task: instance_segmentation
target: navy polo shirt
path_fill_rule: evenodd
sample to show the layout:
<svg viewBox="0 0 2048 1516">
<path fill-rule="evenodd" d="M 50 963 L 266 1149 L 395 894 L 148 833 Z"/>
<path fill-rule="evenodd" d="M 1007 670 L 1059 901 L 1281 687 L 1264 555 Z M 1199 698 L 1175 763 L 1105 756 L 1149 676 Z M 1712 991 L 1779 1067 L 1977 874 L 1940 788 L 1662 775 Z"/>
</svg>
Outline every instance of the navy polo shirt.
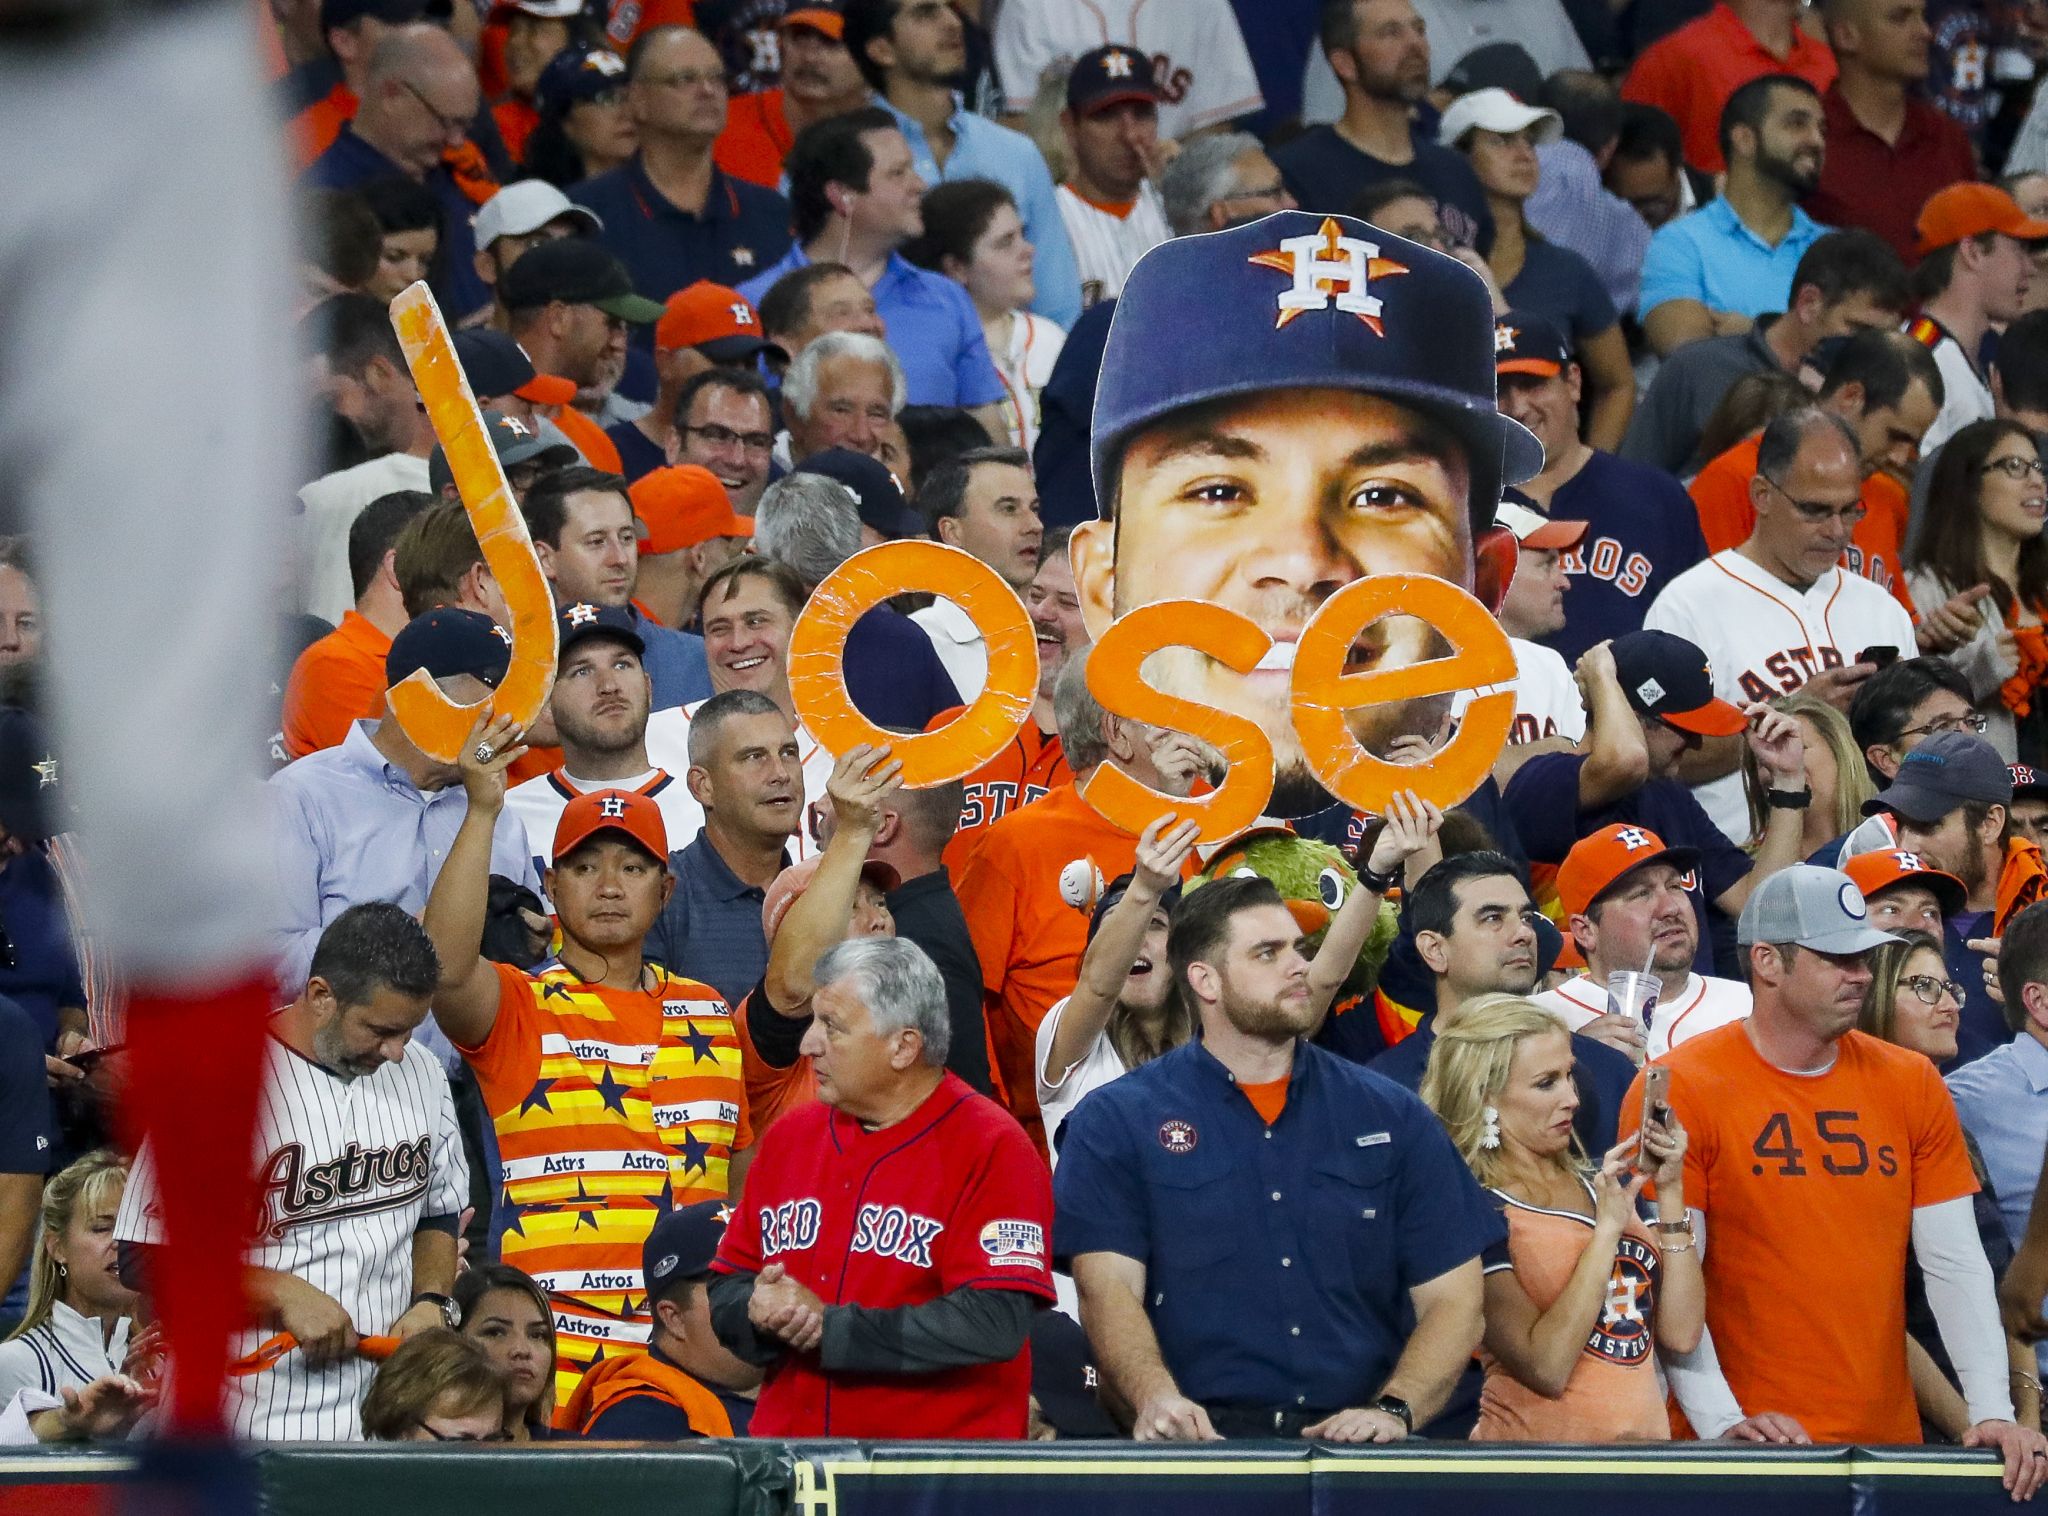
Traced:
<svg viewBox="0 0 2048 1516">
<path fill-rule="evenodd" d="M 60 883 L 46 853 L 36 848 L 0 867 L 0 925 L 12 954 L 0 954 L 0 994 L 29 1015 L 45 1048 L 54 1043 L 60 1009 L 85 1007 L 86 996 Z"/>
<path fill-rule="evenodd" d="M 1578 802 L 1578 778 L 1584 755 L 1564 753 L 1542 755 L 1523 764 L 1510 779 L 1505 793 L 1529 858 L 1535 863 L 1560 864 L 1577 840 L 1612 824 L 1638 824 L 1656 833 L 1666 845 L 1696 848 L 1702 857 L 1688 890 L 1700 928 L 1694 970 L 1703 975 L 1738 978 L 1733 920 L 1711 904 L 1752 870 L 1754 862 L 1707 817 L 1689 787 L 1674 779 L 1654 778 L 1620 800 L 1593 811 L 1581 811 Z"/>
<path fill-rule="evenodd" d="M 850 700 L 871 722 L 886 728 L 922 732 L 936 714 L 964 704 L 923 628 L 888 606 L 878 606 L 861 617 L 849 630 L 841 663 Z"/>
<path fill-rule="evenodd" d="M 667 466 L 665 449 L 650 440 L 633 421 L 625 421 L 605 429 L 605 433 L 614 443 L 620 455 L 623 475 L 630 484 L 657 469 Z"/>
<path fill-rule="evenodd" d="M 1310 1044 L 1298 1044 L 1285 1109 L 1269 1128 L 1220 1062 L 1195 1041 L 1095 1090 L 1067 1119 L 1055 1181 L 1055 1257 L 1062 1268 L 1085 1252 L 1113 1252 L 1146 1265 L 1146 1308 L 1166 1364 L 1183 1394 L 1197 1401 L 1327 1411 L 1370 1403 L 1398 1361 L 1414 1322 L 1407 1291 L 1477 1257 L 1506 1230 L 1431 1110 L 1392 1082 Z"/>
<path fill-rule="evenodd" d="M 451 326 L 488 305 L 493 296 L 475 272 L 472 221 L 477 209 L 445 167 L 436 167 L 421 181 L 439 203 L 442 212 L 437 253 L 428 278 L 430 288 Z M 344 125 L 332 144 L 304 171 L 301 186 L 351 191 L 378 179 L 409 177 L 399 165 L 354 133 L 351 125 Z"/>
<path fill-rule="evenodd" d="M 678 974 L 710 985 L 733 1007 L 764 978 L 768 954 L 762 918 L 765 889 L 741 882 L 714 847 L 707 832 L 701 832 L 688 846 L 670 855 L 669 867 L 676 880 L 673 892 L 643 943 L 643 957 Z M 785 850 L 783 867 L 791 862 Z"/>
<path fill-rule="evenodd" d="M 626 266 L 637 293 L 656 302 L 700 279 L 734 287 L 777 262 L 790 245 L 789 206 L 781 195 L 713 169 L 704 211 L 700 214 L 678 208 L 653 186 L 637 153 L 620 167 L 581 182 L 570 190 L 571 199 L 599 215 L 605 226 L 599 240 Z M 643 341 L 652 342 L 652 327 L 637 329 Z"/>
</svg>

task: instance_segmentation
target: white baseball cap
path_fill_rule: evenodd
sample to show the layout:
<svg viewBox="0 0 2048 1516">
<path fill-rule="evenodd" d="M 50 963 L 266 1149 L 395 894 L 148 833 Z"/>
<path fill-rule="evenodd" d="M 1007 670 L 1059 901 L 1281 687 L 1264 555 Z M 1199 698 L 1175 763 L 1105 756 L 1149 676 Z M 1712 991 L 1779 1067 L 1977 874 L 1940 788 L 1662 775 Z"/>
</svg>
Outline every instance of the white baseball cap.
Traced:
<svg viewBox="0 0 2048 1516">
<path fill-rule="evenodd" d="M 1506 90 L 1498 87 L 1488 87 L 1457 97 L 1442 113 L 1439 130 L 1439 144 L 1455 148 L 1469 132 L 1478 128 L 1510 136 L 1535 126 L 1535 141 L 1540 145 L 1556 141 L 1562 135 L 1562 121 L 1557 112 L 1524 104 Z"/>
<path fill-rule="evenodd" d="M 528 236 L 564 214 L 579 219 L 586 234 L 597 235 L 603 231 L 603 223 L 593 212 L 570 201 L 560 189 L 544 180 L 530 179 L 507 184 L 480 207 L 473 220 L 473 237 L 476 248 L 481 251 L 502 236 Z"/>
<path fill-rule="evenodd" d="M 1512 531 L 1520 545 L 1536 550 L 1563 549 L 1577 543 L 1588 531 L 1589 521 L 1551 518 L 1505 497 L 1496 508 L 1495 525 L 1506 527 Z"/>
<path fill-rule="evenodd" d="M 579 15 L 585 7 L 584 0 L 506 0 L 507 7 L 538 18 L 570 20 Z"/>
</svg>

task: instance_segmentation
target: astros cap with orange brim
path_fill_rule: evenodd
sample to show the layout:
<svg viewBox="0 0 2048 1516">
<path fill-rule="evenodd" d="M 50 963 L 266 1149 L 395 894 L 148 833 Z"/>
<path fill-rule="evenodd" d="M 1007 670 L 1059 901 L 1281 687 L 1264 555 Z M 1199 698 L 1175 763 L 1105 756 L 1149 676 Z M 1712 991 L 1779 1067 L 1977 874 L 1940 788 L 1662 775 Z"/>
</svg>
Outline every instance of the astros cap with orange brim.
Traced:
<svg viewBox="0 0 2048 1516">
<path fill-rule="evenodd" d="M 565 806 L 556 829 L 551 857 L 558 862 L 593 837 L 605 831 L 617 832 L 644 849 L 652 857 L 666 866 L 668 851 L 665 824 L 658 804 L 646 795 L 620 789 L 602 789 L 578 795 Z"/>
<path fill-rule="evenodd" d="M 1714 696 L 1712 674 L 1704 651 L 1686 639 L 1663 631 L 1641 630 L 1614 640 L 1611 649 L 1619 682 L 1632 708 L 1680 731 L 1701 736 L 1732 736 L 1744 732 L 1748 723 L 1739 708 Z"/>
</svg>

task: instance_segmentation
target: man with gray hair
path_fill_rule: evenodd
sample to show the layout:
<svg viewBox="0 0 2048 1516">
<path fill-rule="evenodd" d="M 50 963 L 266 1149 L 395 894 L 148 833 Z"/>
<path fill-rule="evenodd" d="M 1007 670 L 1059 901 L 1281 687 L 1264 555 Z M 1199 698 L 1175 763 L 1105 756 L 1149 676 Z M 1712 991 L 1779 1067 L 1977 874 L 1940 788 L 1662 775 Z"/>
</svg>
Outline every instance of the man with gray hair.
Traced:
<svg viewBox="0 0 2048 1516">
<path fill-rule="evenodd" d="M 907 383 L 903 366 L 885 341 L 862 332 L 834 330 L 815 339 L 799 353 L 784 376 L 781 390 L 788 445 L 786 464 L 830 448 L 841 447 L 878 457 L 882 441 L 906 403 Z"/>
<path fill-rule="evenodd" d="M 1803 690 L 1845 711 L 1878 664 L 1861 659 L 1866 649 L 1910 657 L 1916 649 L 1913 619 L 1885 588 L 1840 565 L 1863 513 L 1861 448 L 1856 431 L 1840 416 L 1819 406 L 1805 406 L 1774 419 L 1763 431 L 1749 494 L 1757 516 L 1750 535 L 1740 546 L 1720 552 L 1678 576 L 1664 588 L 1645 616 L 1644 629 L 1675 633 L 1700 647 L 1709 658 L 1716 696 L 1742 706 Z M 1737 844 L 1748 841 L 1751 826 L 1740 768 L 1744 737 L 1706 737 L 1681 769 L 1710 818 Z M 1774 798 L 1772 804 L 1811 804 L 1811 795 Z"/>
<path fill-rule="evenodd" d="M 868 611 L 848 631 L 841 665 L 851 700 L 873 723 L 888 728 L 922 731 L 936 715 L 962 703 L 931 641 L 915 623 L 884 603 Z M 860 548 L 860 519 L 854 498 L 843 484 L 819 474 L 792 473 L 766 490 L 755 513 L 755 548 L 760 555 L 788 565 L 810 591 Z"/>
<path fill-rule="evenodd" d="M 1255 136 L 1240 132 L 1202 136 L 1185 143 L 1160 176 L 1159 190 L 1169 226 L 1176 237 L 1212 231 L 1296 206 L 1296 201 L 1283 183 L 1281 173 Z"/>
<path fill-rule="evenodd" d="M 1044 1151 L 1045 1139 L 1037 1105 L 1033 1063 L 1037 1027 L 1052 1006 L 1072 991 L 1087 942 L 1087 904 L 1108 880 L 1135 869 L 1138 837 L 1106 819 L 1081 797 L 1081 789 L 1099 766 L 1109 760 L 1135 780 L 1168 794 L 1186 795 L 1196 774 L 1193 765 L 1179 760 L 1183 738 L 1104 711 L 1087 688 L 1085 660 L 1075 659 L 1062 670 L 1054 689 L 1055 712 L 1072 781 L 986 827 L 962 867 L 956 890 L 982 972 L 984 1006 L 996 1093 Z"/>
<path fill-rule="evenodd" d="M 733 689 L 705 701 L 690 721 L 686 783 L 705 815 L 701 831 L 668 860 L 676 885 L 642 944 L 644 959 L 665 965 L 689 964 L 692 976 L 712 986 L 732 1006 L 759 982 L 768 960 L 761 913 L 768 885 L 791 862 L 787 845 L 802 823 L 805 806 L 801 751 L 791 720 L 771 698 L 755 690 Z"/>
<path fill-rule="evenodd" d="M 869 936 L 833 946 L 816 964 L 812 1022 L 801 1047 L 814 1066 L 819 1102 L 788 1112 L 764 1136 L 714 1265 L 710 1294 L 713 1327 L 728 1350 L 767 1370 L 751 1428 L 760 1437 L 1023 1438 L 1027 1427 L 1031 1367 L 1025 1349 L 1033 1314 L 1052 1298 L 1048 1238 L 1053 1213 L 1049 1177 L 1015 1121 L 944 1068 L 950 1032 L 942 977 L 920 948 L 899 938 Z"/>
</svg>

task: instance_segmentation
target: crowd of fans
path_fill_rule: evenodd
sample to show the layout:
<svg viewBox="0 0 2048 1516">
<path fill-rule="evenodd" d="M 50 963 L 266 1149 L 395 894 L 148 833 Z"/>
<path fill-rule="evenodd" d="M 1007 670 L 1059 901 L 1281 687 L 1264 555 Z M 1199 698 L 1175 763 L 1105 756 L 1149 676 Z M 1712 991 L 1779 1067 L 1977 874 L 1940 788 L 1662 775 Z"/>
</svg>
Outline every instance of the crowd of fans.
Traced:
<svg viewBox="0 0 2048 1516">
<path fill-rule="evenodd" d="M 277 85 L 299 181 L 299 331 L 321 455 L 292 505 L 270 798 L 278 997 L 257 1153 L 266 1193 L 229 1404 L 246 1437 L 503 1442 L 763 1435 L 1542 1440 L 1946 1441 L 1997 1450 L 2016 1498 L 2047 1480 L 2048 1205 L 2035 1206 L 2048 1134 L 2048 473 L 2048 5 L 1967 0 L 822 0 L 276 0 Z M 1134 836 L 1080 796 L 1099 769 L 1187 798 L 1224 779 L 1206 742 L 1105 710 L 1088 686 L 1089 534 L 1118 504 L 1090 419 L 1118 297 L 1153 248 L 1298 209 L 1409 261 L 1457 259 L 1491 299 L 1498 409 L 1541 442 L 1541 467 L 1487 503 L 1517 673 L 1511 737 L 1476 794 L 1447 811 L 1404 791 L 1380 818 L 1326 805 L 1216 850 L 1172 810 Z M 59 768 L 35 711 L 42 626 L 32 543 L 0 552 L 0 1320 L 0 1442 L 146 1435 L 159 1376 L 152 1155 L 123 1148 L 121 979 L 82 927 Z M 1025 603 L 1041 679 L 1016 741 L 965 780 L 909 789 L 889 747 L 824 748 L 791 694 L 791 634 L 815 588 L 863 547 L 913 538 L 970 554 Z M 387 688 L 421 673 L 455 702 L 485 702 L 511 666 L 511 611 L 415 389 L 386 307 L 417 279 L 434 292 L 556 605 L 560 667 L 539 719 L 480 718 L 455 764 L 428 755 L 384 707 Z M 890 732 L 934 730 L 983 692 L 992 652 L 961 606 L 926 595 L 857 618 L 842 659 L 852 701 Z M 1375 565 L 1321 526 L 1321 564 L 1272 570 L 1311 605 Z M 1195 330 L 1154 331 L 1160 367 L 1228 369 L 1236 355 Z M 1203 497 L 1236 487 L 1224 448 Z"/>
</svg>

